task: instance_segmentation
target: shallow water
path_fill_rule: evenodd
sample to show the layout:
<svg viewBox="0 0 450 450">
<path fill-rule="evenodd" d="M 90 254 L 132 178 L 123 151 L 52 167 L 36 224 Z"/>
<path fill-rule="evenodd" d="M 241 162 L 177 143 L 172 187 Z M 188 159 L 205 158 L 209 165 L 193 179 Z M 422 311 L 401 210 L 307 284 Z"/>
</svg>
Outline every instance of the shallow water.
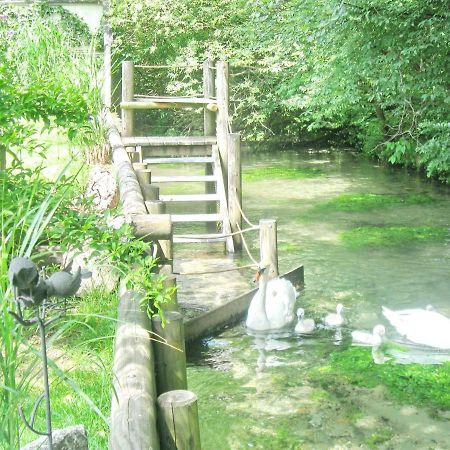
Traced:
<svg viewBox="0 0 450 450">
<path fill-rule="evenodd" d="M 409 242 L 394 246 L 356 247 L 345 245 L 340 233 L 359 227 L 450 227 L 450 191 L 414 173 L 382 166 L 349 151 L 333 151 L 300 149 L 273 153 L 245 153 L 243 159 L 244 180 L 243 201 L 245 212 L 251 221 L 257 223 L 260 218 L 276 218 L 278 222 L 279 264 L 281 273 L 301 264 L 305 266 L 305 288 L 297 302 L 318 322 L 340 302 L 345 305 L 346 324 L 339 333 L 322 327 L 312 336 L 302 337 L 291 332 L 270 336 L 250 336 L 242 324 L 213 338 L 204 340 L 189 352 L 189 387 L 198 394 L 203 449 L 239 449 L 248 448 L 271 449 L 384 448 L 401 449 L 450 448 L 449 414 L 442 412 L 437 416 L 415 406 L 402 406 L 387 399 L 382 388 L 368 389 L 348 385 L 332 392 L 306 380 L 309 371 L 326 363 L 332 351 L 341 351 L 351 345 L 350 330 L 371 330 L 376 323 L 386 324 L 387 342 L 402 342 L 380 313 L 382 304 L 393 309 L 422 308 L 429 304 L 450 318 L 450 242 L 448 238 L 435 241 Z M 355 211 L 320 209 L 316 207 L 342 194 L 369 194 L 407 196 L 418 194 L 428 200 L 423 203 L 405 202 Z M 449 359 L 449 353 L 408 345 L 391 347 L 382 358 L 393 358 L 400 363 L 438 363 Z M 259 167 L 284 167 L 320 170 L 320 176 L 286 178 L 273 173 L 265 179 L 249 176 Z M 184 248 L 175 249 L 176 257 L 207 256 L 201 249 Z M 258 236 L 247 236 L 251 251 L 256 258 Z M 249 263 L 244 253 L 241 263 Z"/>
</svg>

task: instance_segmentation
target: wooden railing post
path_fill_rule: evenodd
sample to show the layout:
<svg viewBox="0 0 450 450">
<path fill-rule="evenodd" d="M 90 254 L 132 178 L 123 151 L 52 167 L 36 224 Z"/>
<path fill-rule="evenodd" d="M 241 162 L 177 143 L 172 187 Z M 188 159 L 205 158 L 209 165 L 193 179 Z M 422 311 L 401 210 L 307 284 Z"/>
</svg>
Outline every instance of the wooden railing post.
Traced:
<svg viewBox="0 0 450 450">
<path fill-rule="evenodd" d="M 228 210 L 231 228 L 231 232 L 237 232 L 242 226 L 242 214 L 241 216 L 242 194 L 241 165 L 240 144 L 240 134 L 236 133 L 230 133 L 228 136 L 228 148 L 229 152 L 228 165 Z M 240 234 L 233 235 L 234 247 L 236 251 L 242 249 L 242 238 Z"/>
<path fill-rule="evenodd" d="M 209 60 L 205 60 L 203 64 L 203 94 L 205 98 L 214 98 L 214 93 L 215 87 L 213 65 L 213 61 Z M 213 136 L 215 132 L 215 112 L 211 111 L 204 107 L 204 136 Z"/>
<path fill-rule="evenodd" d="M 270 219 L 263 219 L 259 221 L 260 233 L 260 260 L 263 265 L 267 267 L 269 280 L 270 279 L 278 276 L 278 263 L 277 240 L 277 225 L 276 220 Z"/>
<path fill-rule="evenodd" d="M 213 98 L 215 95 L 215 81 L 213 65 L 213 61 L 207 59 L 203 64 L 203 94 L 205 98 Z M 216 132 L 216 113 L 204 108 L 204 136 L 214 136 Z M 215 194 L 215 182 L 205 182 L 205 194 Z M 211 214 L 217 212 L 217 205 L 210 202 L 206 202 L 206 213 Z M 205 168 L 205 175 L 213 175 L 213 168 L 211 163 L 206 163 Z M 215 231 L 216 224 L 208 222 L 207 227 L 211 233 Z"/>
<path fill-rule="evenodd" d="M 110 0 L 103 0 L 103 14 L 104 26 L 103 30 L 104 46 L 103 75 L 103 103 L 106 108 L 110 110 L 112 103 L 112 88 L 111 51 L 113 40 L 111 29 L 109 16 L 110 14 Z"/>
<path fill-rule="evenodd" d="M 158 421 L 161 437 L 161 446 L 162 450 L 201 450 L 199 419 L 198 415 L 197 396 L 192 392 L 185 390 L 175 390 L 163 394 L 159 396 L 157 401 L 158 407 Z"/>
<path fill-rule="evenodd" d="M 122 102 L 130 102 L 134 100 L 134 63 L 131 61 L 122 61 Z M 134 127 L 134 113 L 133 109 L 126 109 L 122 108 L 121 112 L 122 124 L 122 136 L 132 136 Z"/>
<path fill-rule="evenodd" d="M 182 314 L 176 311 L 167 311 L 165 314 L 167 322 L 163 328 L 160 316 L 153 316 L 152 321 L 153 329 L 156 334 L 165 340 L 166 343 L 155 341 L 154 346 L 155 355 L 156 383 L 158 395 L 172 390 L 181 389 L 187 389 L 186 355 L 185 353 L 184 324 Z"/>
<path fill-rule="evenodd" d="M 218 109 L 217 114 L 217 121 L 216 125 L 217 135 L 217 142 L 219 150 L 225 183 L 229 182 L 228 181 L 228 136 L 230 129 L 229 106 L 229 66 L 228 62 L 222 61 L 218 61 L 216 65 L 216 96 Z M 225 184 L 225 190 L 227 193 L 227 187 Z"/>
</svg>

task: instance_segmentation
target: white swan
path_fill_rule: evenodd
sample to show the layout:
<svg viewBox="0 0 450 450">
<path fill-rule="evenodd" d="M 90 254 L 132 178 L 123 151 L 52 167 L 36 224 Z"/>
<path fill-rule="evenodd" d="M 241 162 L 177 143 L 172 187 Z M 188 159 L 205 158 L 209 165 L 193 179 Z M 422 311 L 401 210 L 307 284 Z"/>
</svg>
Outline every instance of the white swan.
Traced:
<svg viewBox="0 0 450 450">
<path fill-rule="evenodd" d="M 258 270 L 257 276 L 259 279 L 259 289 L 254 296 L 249 306 L 246 323 L 247 327 L 253 330 L 260 331 L 278 329 L 290 324 L 294 319 L 294 305 L 296 300 L 297 294 L 295 289 L 291 282 L 285 279 L 275 278 L 268 281 L 268 274 L 264 267 Z"/>
<path fill-rule="evenodd" d="M 361 331 L 354 331 L 351 333 L 353 342 L 354 342 L 375 347 L 379 347 L 382 343 L 383 337 L 385 334 L 385 327 L 381 324 L 374 326 L 372 334 L 367 332 Z"/>
<path fill-rule="evenodd" d="M 415 343 L 442 349 L 450 349 L 450 319 L 435 311 L 429 310 L 412 310 L 406 313 L 401 311 L 400 312 L 391 310 L 383 306 L 382 311 L 387 320 L 396 328 L 397 332 L 408 340 Z"/>
<path fill-rule="evenodd" d="M 309 334 L 313 332 L 315 328 L 315 322 L 313 319 L 309 318 L 304 318 L 304 316 L 305 312 L 303 308 L 299 308 L 298 307 L 297 312 L 298 321 L 295 327 L 295 331 L 296 333 L 305 334 Z"/>
<path fill-rule="evenodd" d="M 342 315 L 342 311 L 344 307 L 340 302 L 336 307 L 336 313 L 331 313 L 326 316 L 324 320 L 324 323 L 329 326 L 336 327 L 340 326 L 344 323 L 344 319 Z"/>
</svg>

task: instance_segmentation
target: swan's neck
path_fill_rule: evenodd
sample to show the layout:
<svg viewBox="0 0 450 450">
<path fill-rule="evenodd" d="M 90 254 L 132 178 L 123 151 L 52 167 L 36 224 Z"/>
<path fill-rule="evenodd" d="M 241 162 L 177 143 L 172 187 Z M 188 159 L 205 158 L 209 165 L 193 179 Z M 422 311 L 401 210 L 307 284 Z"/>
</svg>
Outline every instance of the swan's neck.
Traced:
<svg viewBox="0 0 450 450">
<path fill-rule="evenodd" d="M 267 288 L 268 276 L 265 270 L 264 270 L 261 275 L 259 281 L 259 291 L 258 308 L 262 318 L 267 321 L 268 321 L 268 319 L 266 309 L 266 294 Z"/>
</svg>

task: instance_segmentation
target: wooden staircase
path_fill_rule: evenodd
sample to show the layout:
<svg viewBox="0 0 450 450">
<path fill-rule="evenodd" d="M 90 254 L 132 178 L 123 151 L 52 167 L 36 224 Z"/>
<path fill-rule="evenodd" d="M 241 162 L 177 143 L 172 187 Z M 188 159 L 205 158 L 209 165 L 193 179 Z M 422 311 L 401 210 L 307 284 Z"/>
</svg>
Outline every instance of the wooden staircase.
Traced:
<svg viewBox="0 0 450 450">
<path fill-rule="evenodd" d="M 174 228 L 173 243 L 200 243 L 225 242 L 228 251 L 233 252 L 235 248 L 232 230 L 228 200 L 228 136 L 229 132 L 227 79 L 228 71 L 227 65 L 217 66 L 226 68 L 215 71 L 223 75 L 224 80 L 216 79 L 216 93 L 214 97 L 214 70 L 210 62 L 205 62 L 203 71 L 204 81 L 204 95 L 200 97 L 155 97 L 135 95 L 133 83 L 133 63 L 126 61 L 122 67 L 122 142 L 130 155 L 130 159 L 151 172 L 151 184 L 159 188 L 159 202 L 164 202 L 164 212 L 170 214 Z M 204 136 L 133 136 L 134 111 L 157 108 L 204 108 Z M 187 223 L 191 229 L 189 233 L 181 234 Z M 206 226 L 204 232 L 198 230 L 200 222 Z M 182 174 L 180 168 L 185 169 Z M 191 228 L 196 228 L 194 233 Z"/>
</svg>

